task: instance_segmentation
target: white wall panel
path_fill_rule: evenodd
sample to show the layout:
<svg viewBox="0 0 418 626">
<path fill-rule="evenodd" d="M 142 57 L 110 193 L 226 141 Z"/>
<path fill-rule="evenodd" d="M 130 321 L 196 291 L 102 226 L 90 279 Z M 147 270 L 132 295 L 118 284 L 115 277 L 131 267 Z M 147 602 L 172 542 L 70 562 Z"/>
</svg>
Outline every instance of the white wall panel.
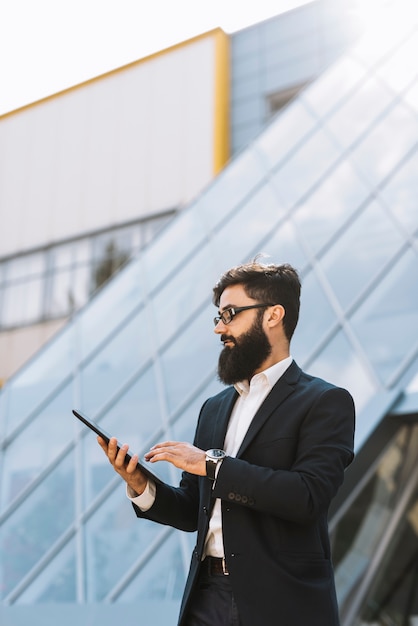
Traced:
<svg viewBox="0 0 418 626">
<path fill-rule="evenodd" d="M 0 118 L 0 256 L 11 254 L 135 219 L 186 204 L 210 181 L 214 174 L 215 70 L 216 32 L 212 32 L 13 113 Z"/>
</svg>

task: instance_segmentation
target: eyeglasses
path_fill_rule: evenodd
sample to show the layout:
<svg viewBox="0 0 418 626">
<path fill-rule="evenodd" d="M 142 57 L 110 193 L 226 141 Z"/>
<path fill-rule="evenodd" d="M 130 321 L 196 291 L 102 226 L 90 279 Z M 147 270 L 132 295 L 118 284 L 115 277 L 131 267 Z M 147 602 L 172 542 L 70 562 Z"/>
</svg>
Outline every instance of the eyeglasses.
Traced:
<svg viewBox="0 0 418 626">
<path fill-rule="evenodd" d="M 230 323 L 237 314 L 243 311 L 251 309 L 273 306 L 273 304 L 257 304 L 253 305 L 239 307 L 230 307 L 226 309 L 218 316 L 214 317 L 213 321 L 215 326 L 221 321 L 226 325 Z"/>
</svg>

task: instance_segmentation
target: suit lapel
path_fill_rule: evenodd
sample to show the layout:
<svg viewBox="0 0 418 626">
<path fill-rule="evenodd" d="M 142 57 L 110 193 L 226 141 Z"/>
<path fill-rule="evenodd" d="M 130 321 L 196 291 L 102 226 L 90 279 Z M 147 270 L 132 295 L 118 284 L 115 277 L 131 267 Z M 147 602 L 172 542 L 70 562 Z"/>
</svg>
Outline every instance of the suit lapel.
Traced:
<svg viewBox="0 0 418 626">
<path fill-rule="evenodd" d="M 217 413 L 217 417 L 214 423 L 214 428 L 212 438 L 212 448 L 223 448 L 227 429 L 232 410 L 236 401 L 238 394 L 234 387 L 230 387 L 226 391 L 225 395 L 220 405 Z"/>
<path fill-rule="evenodd" d="M 256 413 L 251 423 L 240 447 L 237 453 L 237 457 L 241 456 L 269 417 L 286 398 L 294 391 L 295 385 L 299 378 L 301 371 L 298 365 L 293 361 L 281 378 L 279 379 L 265 399 Z"/>
</svg>

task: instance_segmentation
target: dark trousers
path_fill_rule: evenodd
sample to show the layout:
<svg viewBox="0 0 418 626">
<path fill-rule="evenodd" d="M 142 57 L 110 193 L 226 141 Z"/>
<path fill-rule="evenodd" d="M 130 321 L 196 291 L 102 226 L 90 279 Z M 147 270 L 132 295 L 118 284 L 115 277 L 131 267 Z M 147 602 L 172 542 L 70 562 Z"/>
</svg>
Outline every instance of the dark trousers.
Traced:
<svg viewBox="0 0 418 626">
<path fill-rule="evenodd" d="M 201 570 L 191 601 L 186 620 L 186 626 L 242 626 L 239 616 L 237 607 L 233 595 L 230 580 L 228 575 L 211 573 L 208 567 L 204 563 Z"/>
</svg>

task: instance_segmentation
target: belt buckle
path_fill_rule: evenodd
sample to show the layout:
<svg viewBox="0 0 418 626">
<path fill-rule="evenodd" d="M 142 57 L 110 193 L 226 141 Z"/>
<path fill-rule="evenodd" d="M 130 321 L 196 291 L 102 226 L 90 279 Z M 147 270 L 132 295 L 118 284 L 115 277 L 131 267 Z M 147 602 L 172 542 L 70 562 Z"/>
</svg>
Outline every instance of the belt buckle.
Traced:
<svg viewBox="0 0 418 626">
<path fill-rule="evenodd" d="M 226 561 L 224 557 L 223 557 L 221 561 L 222 563 L 222 570 L 224 575 L 229 575 L 229 572 L 226 566 Z"/>
</svg>

